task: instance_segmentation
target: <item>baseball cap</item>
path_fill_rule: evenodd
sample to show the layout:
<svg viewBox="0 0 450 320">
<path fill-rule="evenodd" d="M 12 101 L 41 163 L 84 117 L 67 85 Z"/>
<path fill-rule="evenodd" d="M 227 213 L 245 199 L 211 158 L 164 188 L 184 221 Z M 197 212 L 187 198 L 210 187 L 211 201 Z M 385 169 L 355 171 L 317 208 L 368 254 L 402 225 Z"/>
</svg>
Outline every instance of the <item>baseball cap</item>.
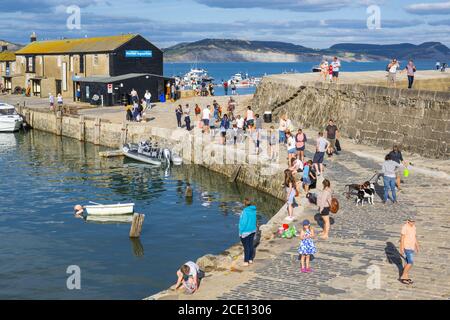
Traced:
<svg viewBox="0 0 450 320">
<path fill-rule="evenodd" d="M 308 220 L 304 220 L 303 222 L 303 226 L 309 226 L 310 225 L 310 221 Z"/>
</svg>

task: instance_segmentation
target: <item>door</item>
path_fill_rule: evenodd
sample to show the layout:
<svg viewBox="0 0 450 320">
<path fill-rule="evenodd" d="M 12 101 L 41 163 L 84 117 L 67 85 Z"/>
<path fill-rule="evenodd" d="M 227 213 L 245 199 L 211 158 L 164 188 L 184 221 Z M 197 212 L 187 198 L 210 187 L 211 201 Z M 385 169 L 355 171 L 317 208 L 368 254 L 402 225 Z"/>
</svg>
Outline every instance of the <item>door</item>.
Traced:
<svg viewBox="0 0 450 320">
<path fill-rule="evenodd" d="M 56 80 L 56 95 L 58 94 L 62 94 L 62 80 Z"/>
</svg>

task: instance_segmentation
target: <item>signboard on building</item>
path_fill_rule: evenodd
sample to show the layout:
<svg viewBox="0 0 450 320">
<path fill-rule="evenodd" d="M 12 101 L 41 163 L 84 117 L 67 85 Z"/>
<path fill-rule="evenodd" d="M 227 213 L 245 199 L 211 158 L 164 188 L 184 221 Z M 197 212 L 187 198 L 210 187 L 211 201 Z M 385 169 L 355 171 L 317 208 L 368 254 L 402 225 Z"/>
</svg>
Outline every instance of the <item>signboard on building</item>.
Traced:
<svg viewBox="0 0 450 320">
<path fill-rule="evenodd" d="M 113 92 L 113 84 L 108 84 L 107 86 L 107 90 L 108 94 L 112 94 Z"/>
<path fill-rule="evenodd" d="M 128 58 L 152 58 L 153 54 L 154 53 L 150 50 L 126 50 L 125 53 L 125 57 Z"/>
</svg>

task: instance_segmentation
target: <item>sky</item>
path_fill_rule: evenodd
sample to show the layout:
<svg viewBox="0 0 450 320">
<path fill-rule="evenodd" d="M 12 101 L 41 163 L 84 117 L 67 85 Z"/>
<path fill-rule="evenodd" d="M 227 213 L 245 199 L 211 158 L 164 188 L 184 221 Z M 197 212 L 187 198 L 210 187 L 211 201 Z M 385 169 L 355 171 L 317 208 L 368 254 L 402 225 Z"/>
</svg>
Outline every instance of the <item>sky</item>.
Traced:
<svg viewBox="0 0 450 320">
<path fill-rule="evenodd" d="M 450 47 L 450 1 L 428 0 L 252 0 L 0 0 L 0 39 L 23 44 L 28 43 L 30 34 L 35 31 L 39 40 L 114 35 L 125 33 L 139 33 L 159 47 L 164 48 L 182 42 L 190 42 L 208 38 L 281 41 L 293 43 L 313 48 L 327 48 L 337 43 L 371 43 L 375 44 L 410 43 L 418 44 L 430 41 L 439 41 Z"/>
</svg>

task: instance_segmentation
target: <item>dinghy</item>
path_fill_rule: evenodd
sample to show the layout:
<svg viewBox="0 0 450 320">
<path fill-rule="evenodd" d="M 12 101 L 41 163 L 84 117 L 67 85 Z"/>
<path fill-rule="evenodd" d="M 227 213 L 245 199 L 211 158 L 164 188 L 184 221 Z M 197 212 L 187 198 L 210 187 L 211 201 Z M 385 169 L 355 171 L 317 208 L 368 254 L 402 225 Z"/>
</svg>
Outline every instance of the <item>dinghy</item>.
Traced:
<svg viewBox="0 0 450 320">
<path fill-rule="evenodd" d="M 86 206 L 84 208 L 89 216 L 110 216 L 125 215 L 129 215 L 134 213 L 134 203 L 122 204 L 118 203 L 120 204 L 104 205 L 90 202 L 94 205 Z"/>
<path fill-rule="evenodd" d="M 173 152 L 166 148 L 160 148 L 157 144 L 153 145 L 147 141 L 143 141 L 138 144 L 128 144 L 124 145 L 122 150 L 124 155 L 129 158 L 149 164 L 157 166 L 160 166 L 164 163 L 168 164 L 172 163 L 175 165 L 182 165 L 182 158 Z"/>
</svg>

